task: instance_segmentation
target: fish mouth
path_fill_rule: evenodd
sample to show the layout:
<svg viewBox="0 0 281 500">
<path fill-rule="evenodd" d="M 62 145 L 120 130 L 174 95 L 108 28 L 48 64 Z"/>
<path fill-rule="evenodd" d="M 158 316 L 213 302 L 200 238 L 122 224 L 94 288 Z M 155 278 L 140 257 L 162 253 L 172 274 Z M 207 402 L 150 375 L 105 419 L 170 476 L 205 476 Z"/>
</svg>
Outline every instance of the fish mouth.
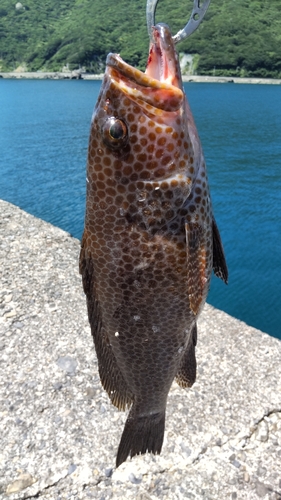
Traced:
<svg viewBox="0 0 281 500">
<path fill-rule="evenodd" d="M 172 111 L 177 111 L 181 106 L 184 98 L 177 53 L 176 52 L 170 31 L 168 26 L 164 24 L 157 24 L 153 29 L 152 37 L 146 71 L 143 72 L 126 63 L 118 54 L 108 54 L 106 63 L 107 67 L 106 71 L 112 82 L 118 89 L 143 107 L 148 107 L 148 110 L 153 113 L 151 106 L 157 115 L 157 110 Z"/>
</svg>

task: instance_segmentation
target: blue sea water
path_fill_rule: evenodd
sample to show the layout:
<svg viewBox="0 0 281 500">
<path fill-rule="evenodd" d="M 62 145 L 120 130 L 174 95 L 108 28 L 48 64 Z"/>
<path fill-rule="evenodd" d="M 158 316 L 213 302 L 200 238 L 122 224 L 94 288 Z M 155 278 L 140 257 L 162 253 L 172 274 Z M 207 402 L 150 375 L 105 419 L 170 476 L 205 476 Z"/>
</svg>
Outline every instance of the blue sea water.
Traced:
<svg viewBox="0 0 281 500">
<path fill-rule="evenodd" d="M 281 86 L 261 85 L 205 84 L 190 83 L 184 86 L 193 111 L 205 153 L 215 214 L 222 238 L 229 268 L 229 285 L 225 286 L 219 279 L 213 278 L 208 301 L 215 306 L 259 329 L 281 339 L 281 181 Z M 74 236 L 80 238 L 83 228 L 85 197 L 85 168 L 90 120 L 101 82 L 87 81 L 50 81 L 0 80 L 0 198 L 12 202 L 28 212 L 68 231 Z"/>
</svg>

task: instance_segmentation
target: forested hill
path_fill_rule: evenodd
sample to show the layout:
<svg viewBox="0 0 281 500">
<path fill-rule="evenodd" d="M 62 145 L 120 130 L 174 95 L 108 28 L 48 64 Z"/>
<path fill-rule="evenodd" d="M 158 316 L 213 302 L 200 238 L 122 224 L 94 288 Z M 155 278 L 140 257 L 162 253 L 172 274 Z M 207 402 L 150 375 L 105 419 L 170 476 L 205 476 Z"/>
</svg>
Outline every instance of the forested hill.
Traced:
<svg viewBox="0 0 281 500">
<path fill-rule="evenodd" d="M 8 0 L 0 0 L 0 71 L 16 69 L 20 65 L 30 71 L 38 70 L 49 71 L 60 70 L 67 65 L 71 69 L 85 67 L 87 71 L 99 73 L 103 71 L 107 52 L 118 52 L 126 61 L 143 69 L 146 62 L 148 50 L 148 39 L 145 16 L 146 0 L 23 0 L 19 2 Z M 193 71 L 199 74 L 209 74 L 238 76 L 281 77 L 281 17 L 280 0 L 213 0 L 204 21 L 195 34 L 178 46 L 179 51 L 193 55 Z M 168 23 L 175 34 L 186 23 L 192 10 L 193 0 L 160 0 L 155 21 Z"/>
</svg>

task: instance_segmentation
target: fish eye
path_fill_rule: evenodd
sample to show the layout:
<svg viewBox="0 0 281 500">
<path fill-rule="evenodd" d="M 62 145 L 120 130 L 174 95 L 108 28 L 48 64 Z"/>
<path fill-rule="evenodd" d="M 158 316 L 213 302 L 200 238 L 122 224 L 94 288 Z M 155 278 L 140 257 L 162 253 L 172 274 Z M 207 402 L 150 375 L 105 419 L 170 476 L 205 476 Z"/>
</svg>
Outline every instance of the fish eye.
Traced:
<svg viewBox="0 0 281 500">
<path fill-rule="evenodd" d="M 106 145 L 114 149 L 117 149 L 123 146 L 125 146 L 128 140 L 128 131 L 126 123 L 122 120 L 118 118 L 114 117 L 109 117 L 105 122 L 102 128 L 103 139 Z"/>
<path fill-rule="evenodd" d="M 122 120 L 118 119 L 115 120 L 111 122 L 113 123 L 110 125 L 109 132 L 110 137 L 115 140 L 123 139 L 127 134 L 127 128 L 125 124 Z"/>
</svg>

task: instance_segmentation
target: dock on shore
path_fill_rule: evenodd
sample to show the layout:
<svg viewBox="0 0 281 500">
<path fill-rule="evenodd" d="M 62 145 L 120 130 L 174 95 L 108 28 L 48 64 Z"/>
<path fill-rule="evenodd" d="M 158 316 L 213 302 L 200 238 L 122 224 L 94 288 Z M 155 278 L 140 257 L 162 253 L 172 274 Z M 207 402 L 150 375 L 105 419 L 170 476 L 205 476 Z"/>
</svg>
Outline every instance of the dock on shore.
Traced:
<svg viewBox="0 0 281 500">
<path fill-rule="evenodd" d="M 67 72 L 16 72 L 18 71 L 10 72 L 0 72 L 0 78 L 7 79 L 49 79 L 58 80 L 62 79 L 67 80 L 79 79 L 84 80 L 103 80 L 103 74 L 93 74 L 83 73 L 78 70 L 77 71 Z M 206 83 L 225 83 L 248 84 L 262 84 L 281 85 L 281 79 L 263 78 L 250 78 L 230 77 L 222 76 L 188 75 L 182 75 L 183 82 Z"/>
</svg>

